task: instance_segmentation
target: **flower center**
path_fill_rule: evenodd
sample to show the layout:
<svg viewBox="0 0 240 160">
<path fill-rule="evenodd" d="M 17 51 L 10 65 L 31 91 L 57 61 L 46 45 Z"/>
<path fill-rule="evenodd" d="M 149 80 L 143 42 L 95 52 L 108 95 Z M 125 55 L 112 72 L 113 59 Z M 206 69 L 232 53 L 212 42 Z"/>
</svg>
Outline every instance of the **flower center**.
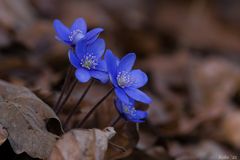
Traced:
<svg viewBox="0 0 240 160">
<path fill-rule="evenodd" d="M 129 107 L 125 105 L 123 107 L 123 111 L 126 115 L 127 114 L 134 116 L 136 115 L 136 111 L 134 107 Z"/>
<path fill-rule="evenodd" d="M 70 33 L 69 37 L 70 41 L 74 42 L 75 44 L 81 39 L 85 36 L 84 35 L 81 30 L 77 29 L 78 30 L 74 30 Z"/>
<path fill-rule="evenodd" d="M 84 55 L 80 62 L 81 66 L 89 70 L 91 69 L 95 69 L 95 68 L 98 63 L 98 61 L 97 57 L 92 54 L 88 54 Z"/>
<path fill-rule="evenodd" d="M 125 71 L 121 71 L 123 72 L 119 72 L 117 76 L 117 81 L 119 86 L 123 88 L 124 88 L 132 84 L 132 82 L 133 82 L 131 77 L 129 73 Z"/>
</svg>

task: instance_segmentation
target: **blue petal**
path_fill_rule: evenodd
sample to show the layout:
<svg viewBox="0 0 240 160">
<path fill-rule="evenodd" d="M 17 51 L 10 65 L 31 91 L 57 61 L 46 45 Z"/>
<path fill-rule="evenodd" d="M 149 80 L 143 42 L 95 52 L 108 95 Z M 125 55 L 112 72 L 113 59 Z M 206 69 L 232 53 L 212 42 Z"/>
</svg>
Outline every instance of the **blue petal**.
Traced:
<svg viewBox="0 0 240 160">
<path fill-rule="evenodd" d="M 57 20 L 54 20 L 53 24 L 56 32 L 57 34 L 57 36 L 60 40 L 65 41 L 69 41 L 69 37 L 68 37 L 70 33 L 70 31 L 60 20 L 56 19 Z"/>
<path fill-rule="evenodd" d="M 138 69 L 139 70 L 134 70 L 130 72 L 130 74 L 133 79 L 134 83 L 131 85 L 135 88 L 139 88 L 143 86 L 147 83 L 148 79 L 147 75 L 145 73 Z"/>
<path fill-rule="evenodd" d="M 123 113 L 123 108 L 121 100 L 118 99 L 120 98 L 118 98 L 114 100 L 114 103 L 116 108 L 120 115 L 121 114 Z"/>
<path fill-rule="evenodd" d="M 93 42 L 95 43 L 90 44 L 87 48 L 88 53 L 92 53 L 99 58 L 102 56 L 105 50 L 105 41 L 102 39 L 97 39 L 97 40 Z"/>
<path fill-rule="evenodd" d="M 128 121 L 130 121 L 136 123 L 141 123 L 145 121 L 140 119 L 135 119 L 131 117 L 128 117 Z"/>
<path fill-rule="evenodd" d="M 78 41 L 77 45 L 76 43 L 76 47 L 75 50 L 77 51 L 75 51 L 78 58 L 81 59 L 83 58 L 81 57 L 87 53 L 87 45 L 85 41 Z"/>
<path fill-rule="evenodd" d="M 78 68 L 75 73 L 76 78 L 81 82 L 85 83 L 85 82 L 89 81 L 89 80 L 91 77 L 89 71 L 87 71 L 87 70 L 82 68 Z"/>
<path fill-rule="evenodd" d="M 110 79 L 115 87 L 116 85 L 117 87 L 116 75 L 117 71 L 117 67 L 118 59 L 115 55 L 112 54 L 114 53 L 110 52 L 112 51 L 108 49 L 105 54 L 105 58 L 107 66 L 107 69 L 110 75 Z"/>
<path fill-rule="evenodd" d="M 126 115 L 126 116 L 128 120 L 133 122 L 138 123 L 144 122 L 144 118 L 145 120 L 147 116 L 147 112 L 139 110 L 136 110 L 136 113 L 133 115 L 129 115 L 131 114 Z"/>
<path fill-rule="evenodd" d="M 148 113 L 144 111 L 138 110 L 136 110 L 136 114 L 135 118 L 138 119 L 146 119 L 148 115 Z"/>
<path fill-rule="evenodd" d="M 115 88 L 115 90 L 114 90 L 117 97 L 123 102 L 127 104 L 129 103 L 129 99 L 125 92 L 124 93 L 123 89 L 119 88 Z"/>
<path fill-rule="evenodd" d="M 73 52 L 72 50 L 69 50 L 68 55 L 70 62 L 75 68 L 80 68 L 81 67 L 79 61 L 79 60 Z"/>
<path fill-rule="evenodd" d="M 88 32 L 87 33 L 85 37 L 85 39 L 86 39 L 88 44 L 90 44 L 94 42 L 98 37 L 101 32 L 103 32 L 103 29 L 101 28 L 96 28 L 94 29 L 93 29 Z"/>
<path fill-rule="evenodd" d="M 135 62 L 136 58 L 136 57 L 135 53 L 130 53 L 128 54 L 121 59 L 118 67 L 118 72 L 125 71 L 129 72 L 129 70 L 130 72 Z"/>
<path fill-rule="evenodd" d="M 85 34 L 86 34 L 87 30 L 87 25 L 84 19 L 83 18 L 79 18 L 75 20 L 71 27 L 71 31 L 78 30 L 78 29 L 81 30 L 82 33 Z"/>
<path fill-rule="evenodd" d="M 131 87 L 127 87 L 129 88 L 124 88 L 124 90 L 127 94 L 127 95 L 135 100 L 148 104 L 152 102 L 150 101 L 152 101 L 150 97 L 148 96 L 143 92 L 138 89 Z"/>
<path fill-rule="evenodd" d="M 107 83 L 109 81 L 109 77 L 107 73 L 105 72 L 93 70 L 92 71 L 91 69 L 90 74 L 93 78 L 95 78 L 99 80 L 103 83 Z"/>
<path fill-rule="evenodd" d="M 96 65 L 96 70 L 107 72 L 107 68 L 106 61 L 104 60 L 99 60 L 97 67 Z"/>
</svg>

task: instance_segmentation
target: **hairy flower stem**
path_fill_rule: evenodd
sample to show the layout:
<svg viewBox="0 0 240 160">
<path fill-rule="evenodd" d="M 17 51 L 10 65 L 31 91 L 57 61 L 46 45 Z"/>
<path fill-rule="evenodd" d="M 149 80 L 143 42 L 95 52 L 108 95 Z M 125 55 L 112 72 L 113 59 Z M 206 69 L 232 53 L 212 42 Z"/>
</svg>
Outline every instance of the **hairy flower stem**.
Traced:
<svg viewBox="0 0 240 160">
<path fill-rule="evenodd" d="M 113 127 L 121 120 L 121 116 L 119 114 L 118 116 L 114 118 L 115 119 L 111 122 L 110 126 Z"/>
<path fill-rule="evenodd" d="M 82 101 L 88 92 L 91 87 L 94 83 L 94 80 L 91 80 L 91 81 L 81 96 L 76 104 L 72 109 L 68 115 L 64 123 L 63 122 L 63 126 L 65 129 L 68 123 L 72 117 L 74 113 L 76 113 L 77 110 Z"/>
<path fill-rule="evenodd" d="M 71 78 L 74 68 L 71 66 L 70 66 L 67 72 L 67 74 L 65 78 L 63 86 L 61 90 L 61 93 L 55 105 L 54 104 L 54 108 L 53 108 L 55 111 L 59 109 L 58 108 L 63 96 L 67 89 L 69 85 L 69 82 Z"/>
<path fill-rule="evenodd" d="M 100 105 L 112 92 L 114 89 L 115 88 L 111 88 L 103 98 L 99 100 L 97 104 L 96 103 L 94 107 L 92 107 L 92 108 L 86 115 L 83 119 L 76 127 L 76 128 L 80 128 L 84 126 L 82 125 L 84 125 L 86 121 L 90 116 Z"/>
<path fill-rule="evenodd" d="M 60 104 L 57 111 L 56 109 L 56 114 L 59 114 L 63 108 L 65 104 L 70 96 L 73 90 L 77 83 L 77 81 L 75 78 L 74 81 L 71 85 L 69 90 L 67 94 L 63 100 L 61 104 L 61 106 Z"/>
</svg>

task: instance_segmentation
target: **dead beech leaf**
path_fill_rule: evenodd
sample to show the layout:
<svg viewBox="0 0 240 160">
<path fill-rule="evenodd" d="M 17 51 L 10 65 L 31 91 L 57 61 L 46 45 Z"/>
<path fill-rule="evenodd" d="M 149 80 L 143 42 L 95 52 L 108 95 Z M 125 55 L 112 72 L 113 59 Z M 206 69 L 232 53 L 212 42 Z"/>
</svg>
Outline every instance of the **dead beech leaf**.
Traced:
<svg viewBox="0 0 240 160">
<path fill-rule="evenodd" d="M 30 4 L 28 0 L 0 0 L 0 26 L 4 26 L 4 27 L 12 29 L 18 31 L 18 30 L 26 27 L 30 24 L 35 20 L 35 14 L 33 9 Z"/>
<path fill-rule="evenodd" d="M 8 133 L 6 129 L 0 124 L 0 145 L 1 145 L 5 142 L 8 137 Z"/>
<path fill-rule="evenodd" d="M 139 139 L 139 137 L 136 125 L 135 123 L 131 123 L 122 121 L 122 124 L 120 121 L 119 124 L 115 126 L 117 133 L 117 135 L 110 141 L 113 143 L 123 148 L 124 148 L 125 151 L 120 150 L 120 149 L 113 146 L 109 146 L 106 156 L 106 159 L 104 160 L 115 160 L 124 158 L 130 155 L 136 146 Z"/>
<path fill-rule="evenodd" d="M 48 157 L 55 143 L 58 136 L 51 133 L 46 129 L 46 122 L 50 119 L 55 119 L 59 122 L 57 127 L 60 128 L 60 123 L 57 117 L 51 109 L 51 108 L 44 103 L 25 87 L 21 87 L 10 84 L 0 80 L 0 124 L 5 127 L 9 134 L 8 139 L 15 153 L 18 154 L 25 152 L 29 155 L 34 158 L 38 158 L 43 159 Z"/>
<path fill-rule="evenodd" d="M 240 125 L 240 111 L 235 109 L 231 109 L 233 110 L 229 110 L 223 118 L 222 123 L 221 121 L 221 126 L 219 130 L 220 137 L 219 138 L 219 139 L 224 141 L 230 144 L 239 149 L 240 147 L 240 138 L 239 136 L 240 130 L 238 126 Z"/>
<path fill-rule="evenodd" d="M 87 160 L 103 160 L 105 156 L 105 153 L 108 147 L 108 140 L 112 138 L 116 133 L 112 127 L 108 127 L 103 130 L 97 129 L 75 129 L 70 131 L 63 135 L 63 137 L 59 140 L 57 142 L 48 160 L 78 160 L 82 159 Z"/>
</svg>

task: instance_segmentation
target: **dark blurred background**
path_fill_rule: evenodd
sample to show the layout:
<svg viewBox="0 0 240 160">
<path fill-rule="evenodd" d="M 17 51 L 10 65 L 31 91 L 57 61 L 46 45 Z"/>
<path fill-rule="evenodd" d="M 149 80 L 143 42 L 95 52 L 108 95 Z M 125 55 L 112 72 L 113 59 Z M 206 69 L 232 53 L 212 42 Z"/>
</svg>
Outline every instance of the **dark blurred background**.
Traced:
<svg viewBox="0 0 240 160">
<path fill-rule="evenodd" d="M 240 0 L 234 0 L 121 0 L 117 1 L 111 0 L 19 0 L 0 0 L 0 78 L 15 84 L 23 85 L 29 88 L 51 106 L 59 93 L 69 64 L 67 56 L 67 47 L 59 43 L 54 37 L 55 33 L 52 24 L 56 17 L 69 26 L 78 17 L 85 18 L 90 29 L 96 27 L 102 27 L 106 30 L 101 35 L 105 40 L 108 48 L 112 49 L 119 57 L 129 52 L 135 52 L 138 58 L 136 66 L 149 73 L 149 83 L 144 89 L 155 101 L 148 107 L 149 117 L 146 123 L 140 125 L 140 142 L 131 150 L 132 154 L 127 157 L 117 155 L 122 159 L 133 160 L 152 160 L 167 159 L 187 160 L 202 159 L 211 160 L 220 159 L 227 156 L 240 159 L 240 121 Z"/>
</svg>

